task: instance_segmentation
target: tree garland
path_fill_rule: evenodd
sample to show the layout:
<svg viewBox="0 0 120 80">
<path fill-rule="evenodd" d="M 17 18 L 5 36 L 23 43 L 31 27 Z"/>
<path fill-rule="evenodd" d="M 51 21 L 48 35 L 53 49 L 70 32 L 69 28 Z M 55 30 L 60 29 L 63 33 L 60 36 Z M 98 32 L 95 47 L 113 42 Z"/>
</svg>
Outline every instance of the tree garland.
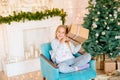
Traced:
<svg viewBox="0 0 120 80">
<path fill-rule="evenodd" d="M 60 16 L 62 21 L 62 24 L 66 23 L 65 22 L 65 17 L 67 16 L 66 11 L 65 13 L 63 9 L 61 9 L 61 10 L 57 8 L 54 8 L 51 10 L 48 9 L 44 11 L 39 11 L 41 12 L 38 11 L 34 13 L 30 12 L 22 12 L 22 11 L 18 13 L 14 12 L 13 11 L 13 15 L 11 15 L 4 17 L 0 16 L 0 24 L 4 23 L 8 23 L 9 24 L 14 21 L 16 22 L 20 22 L 22 20 L 24 23 L 26 19 L 27 20 L 30 20 L 28 21 L 34 20 L 38 20 L 47 19 L 51 17 Z"/>
</svg>

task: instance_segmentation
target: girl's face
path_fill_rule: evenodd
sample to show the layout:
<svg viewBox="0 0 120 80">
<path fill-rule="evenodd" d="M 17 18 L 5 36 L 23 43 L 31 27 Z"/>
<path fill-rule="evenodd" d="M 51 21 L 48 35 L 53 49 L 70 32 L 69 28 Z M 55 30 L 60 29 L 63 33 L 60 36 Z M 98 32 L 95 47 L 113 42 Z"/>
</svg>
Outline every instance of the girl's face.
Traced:
<svg viewBox="0 0 120 80">
<path fill-rule="evenodd" d="M 58 40 L 59 40 L 63 39 L 66 35 L 66 29 L 62 27 L 59 27 L 56 33 L 56 36 Z"/>
</svg>

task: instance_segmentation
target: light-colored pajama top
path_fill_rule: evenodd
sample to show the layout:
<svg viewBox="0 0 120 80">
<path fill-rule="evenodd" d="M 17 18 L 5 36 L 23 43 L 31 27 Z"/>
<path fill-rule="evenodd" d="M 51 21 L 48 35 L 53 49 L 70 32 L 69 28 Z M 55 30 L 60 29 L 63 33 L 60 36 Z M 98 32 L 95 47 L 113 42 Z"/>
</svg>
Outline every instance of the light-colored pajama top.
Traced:
<svg viewBox="0 0 120 80">
<path fill-rule="evenodd" d="M 57 39 L 55 39 L 51 42 L 52 52 L 51 57 L 54 62 L 59 63 L 60 63 L 66 60 L 74 58 L 73 54 L 77 53 L 80 49 L 81 47 L 81 45 L 74 46 L 72 42 L 69 42 L 69 47 L 67 43 L 59 43 L 61 42 Z"/>
</svg>

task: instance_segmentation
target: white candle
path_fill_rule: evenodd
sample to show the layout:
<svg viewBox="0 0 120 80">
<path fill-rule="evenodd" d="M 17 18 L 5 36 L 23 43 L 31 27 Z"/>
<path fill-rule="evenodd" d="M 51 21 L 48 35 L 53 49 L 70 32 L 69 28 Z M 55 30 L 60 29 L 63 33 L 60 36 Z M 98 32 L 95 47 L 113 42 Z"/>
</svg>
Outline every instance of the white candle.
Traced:
<svg viewBox="0 0 120 80">
<path fill-rule="evenodd" d="M 34 45 L 30 45 L 30 52 L 31 58 L 33 56 L 34 52 Z"/>
<path fill-rule="evenodd" d="M 38 50 L 36 48 L 35 53 L 35 57 L 38 57 Z"/>
<path fill-rule="evenodd" d="M 26 51 L 25 54 L 25 59 L 27 60 L 29 57 L 30 53 Z"/>
<path fill-rule="evenodd" d="M 16 56 L 15 61 L 16 62 L 18 62 L 18 58 Z"/>
</svg>

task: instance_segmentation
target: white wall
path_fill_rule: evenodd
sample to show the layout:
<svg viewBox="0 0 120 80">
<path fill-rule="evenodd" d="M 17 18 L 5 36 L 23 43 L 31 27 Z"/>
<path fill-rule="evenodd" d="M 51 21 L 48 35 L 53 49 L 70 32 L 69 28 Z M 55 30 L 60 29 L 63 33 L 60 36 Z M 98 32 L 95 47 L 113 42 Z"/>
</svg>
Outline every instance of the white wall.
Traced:
<svg viewBox="0 0 120 80">
<path fill-rule="evenodd" d="M 85 8 L 88 6 L 88 0 L 53 0 L 52 8 L 53 7 L 61 8 L 62 10 L 62 8 L 66 11 L 68 15 L 66 20 L 66 24 L 68 24 L 68 25 L 72 23 L 76 23 L 81 24 L 83 23 L 83 17 L 85 13 L 86 15 L 87 11 Z"/>
<path fill-rule="evenodd" d="M 3 39 L 4 41 L 3 36 L 3 31 L 1 25 L 0 28 L 0 72 L 2 69 L 2 58 L 4 55 L 4 46 Z"/>
</svg>

